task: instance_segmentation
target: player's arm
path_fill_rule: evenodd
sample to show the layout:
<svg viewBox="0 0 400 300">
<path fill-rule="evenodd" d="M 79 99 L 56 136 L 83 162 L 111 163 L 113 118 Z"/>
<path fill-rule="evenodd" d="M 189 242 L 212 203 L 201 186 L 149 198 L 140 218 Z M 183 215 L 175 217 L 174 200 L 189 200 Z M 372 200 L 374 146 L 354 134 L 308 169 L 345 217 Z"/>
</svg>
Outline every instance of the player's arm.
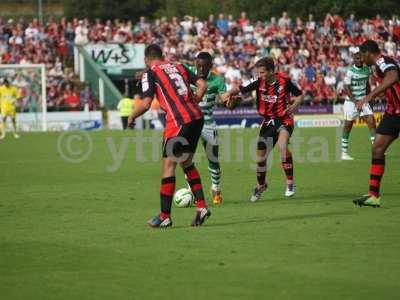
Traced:
<svg viewBox="0 0 400 300">
<path fill-rule="evenodd" d="M 222 97 L 227 91 L 226 85 L 225 83 L 225 79 L 221 76 L 219 77 L 218 88 L 218 92 L 217 101 L 223 103 L 222 98 Z"/>
<path fill-rule="evenodd" d="M 153 98 L 149 97 L 146 97 L 142 100 L 137 102 L 137 104 L 135 104 L 132 112 L 130 116 L 129 115 L 129 119 L 128 123 L 130 124 L 137 118 L 142 115 L 147 111 L 150 109 Z"/>
<path fill-rule="evenodd" d="M 195 84 L 197 88 L 196 90 L 195 97 L 197 103 L 201 102 L 208 88 L 208 85 L 206 81 L 200 78 L 198 78 Z"/>
<path fill-rule="evenodd" d="M 390 87 L 399 80 L 399 76 L 396 67 L 392 64 L 388 64 L 384 63 L 386 64 L 379 65 L 379 67 L 384 74 L 384 76 L 383 80 L 380 85 L 379 85 L 370 92 L 363 100 L 358 103 L 357 104 L 357 109 L 361 109 L 364 103 L 369 103 L 381 94 L 383 93 Z"/>
<path fill-rule="evenodd" d="M 365 102 L 369 102 L 379 95 L 380 94 L 386 91 L 386 89 L 390 87 L 399 80 L 398 72 L 394 69 L 386 72 L 383 80 L 381 84 L 379 85 L 373 90 L 365 97 Z"/>
<path fill-rule="evenodd" d="M 183 66 L 188 74 L 189 78 L 189 83 L 196 86 L 195 99 L 197 103 L 201 102 L 208 88 L 208 85 L 206 81 L 205 80 L 198 77 L 197 76 L 191 69 L 184 65 Z"/>
<path fill-rule="evenodd" d="M 238 97 L 234 97 L 239 95 L 240 94 L 246 94 L 251 92 L 255 90 L 257 90 L 259 83 L 259 79 L 250 81 L 250 83 L 246 85 L 242 85 L 238 87 L 235 87 L 221 96 L 221 100 L 227 107 L 231 107 L 232 106 L 234 102 L 242 100 Z"/>
<path fill-rule="evenodd" d="M 350 87 L 351 83 L 351 76 L 352 74 L 350 70 L 348 70 L 345 76 L 344 81 L 344 90 L 346 95 L 352 100 L 354 99 L 354 97 L 353 95 Z"/>
<path fill-rule="evenodd" d="M 147 111 L 150 109 L 152 101 L 154 97 L 155 91 L 155 80 L 153 76 L 151 71 L 146 71 L 148 72 L 143 73 L 141 83 L 142 101 L 138 101 L 135 105 L 131 114 L 128 119 L 128 124 L 129 126 L 133 123 L 135 119 L 142 115 Z"/>
<path fill-rule="evenodd" d="M 286 110 L 285 111 L 286 114 L 292 114 L 300 105 L 303 101 L 304 100 L 304 96 L 302 92 L 297 86 L 298 85 L 294 84 L 291 80 L 288 80 L 286 88 L 288 93 L 289 93 L 294 96 L 291 98 L 292 102 L 292 104 L 288 106 Z"/>
<path fill-rule="evenodd" d="M 353 100 L 354 98 L 353 93 L 352 95 L 351 89 L 349 85 L 345 84 L 344 86 L 344 90 L 345 94 L 349 97 L 350 100 Z"/>
</svg>

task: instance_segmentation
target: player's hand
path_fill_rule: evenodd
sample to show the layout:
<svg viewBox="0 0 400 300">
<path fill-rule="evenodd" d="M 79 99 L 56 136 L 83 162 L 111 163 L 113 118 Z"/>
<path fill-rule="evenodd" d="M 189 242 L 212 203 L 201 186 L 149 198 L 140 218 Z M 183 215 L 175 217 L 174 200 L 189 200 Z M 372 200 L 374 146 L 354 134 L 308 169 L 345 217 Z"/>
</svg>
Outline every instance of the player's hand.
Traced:
<svg viewBox="0 0 400 300">
<path fill-rule="evenodd" d="M 357 101 L 355 105 L 356 105 L 357 110 L 360 111 L 362 110 L 364 105 L 366 102 L 363 100 L 359 101 Z"/>
<path fill-rule="evenodd" d="M 368 95 L 364 97 L 361 101 L 357 101 L 355 104 L 358 111 L 361 111 L 362 110 L 364 105 L 369 102 L 373 100 L 372 99 L 371 94 L 368 94 Z"/>
<path fill-rule="evenodd" d="M 290 115 L 293 114 L 299 105 L 300 104 L 294 103 L 290 105 L 289 105 L 284 112 L 284 114 Z"/>
<path fill-rule="evenodd" d="M 224 94 L 220 96 L 221 101 L 226 107 L 228 104 L 231 100 L 232 95 L 228 92 L 224 93 Z"/>
<path fill-rule="evenodd" d="M 141 70 L 143 71 L 139 71 L 135 73 L 135 78 L 136 80 L 141 81 L 143 74 L 147 71 L 145 70 Z"/>
<path fill-rule="evenodd" d="M 128 126 L 129 128 L 133 128 L 135 124 L 135 118 L 134 120 L 133 116 L 129 116 L 128 119 Z"/>
<path fill-rule="evenodd" d="M 242 101 L 242 97 L 239 95 L 232 95 L 226 105 L 230 110 L 233 110 L 237 105 L 239 103 Z"/>
</svg>

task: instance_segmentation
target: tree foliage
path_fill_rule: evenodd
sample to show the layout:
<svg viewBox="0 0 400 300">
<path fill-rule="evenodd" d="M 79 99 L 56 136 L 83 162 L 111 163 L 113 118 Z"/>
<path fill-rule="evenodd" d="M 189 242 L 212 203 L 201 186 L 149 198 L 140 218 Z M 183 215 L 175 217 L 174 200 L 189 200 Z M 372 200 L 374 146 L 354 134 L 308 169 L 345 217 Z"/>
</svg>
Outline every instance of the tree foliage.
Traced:
<svg viewBox="0 0 400 300">
<path fill-rule="evenodd" d="M 65 0 L 67 16 L 87 17 L 92 19 L 97 17 L 102 19 L 115 18 L 123 18 L 136 19 L 143 15 L 151 18 L 164 16 L 168 17 L 190 15 L 206 19 L 209 14 L 217 14 L 221 12 L 227 14 L 239 15 L 241 11 L 246 11 L 249 17 L 253 19 L 264 21 L 269 19 L 272 16 L 280 16 L 283 11 L 287 11 L 293 17 L 299 16 L 305 18 L 308 14 L 312 13 L 316 19 L 322 20 L 326 13 L 337 14 L 346 16 L 354 12 L 357 18 L 372 17 L 378 14 L 388 17 L 394 14 L 400 14 L 400 0 L 321 0 L 317 1 L 313 0 L 206 0 L 127 0 L 123 1 L 103 0 Z"/>
</svg>

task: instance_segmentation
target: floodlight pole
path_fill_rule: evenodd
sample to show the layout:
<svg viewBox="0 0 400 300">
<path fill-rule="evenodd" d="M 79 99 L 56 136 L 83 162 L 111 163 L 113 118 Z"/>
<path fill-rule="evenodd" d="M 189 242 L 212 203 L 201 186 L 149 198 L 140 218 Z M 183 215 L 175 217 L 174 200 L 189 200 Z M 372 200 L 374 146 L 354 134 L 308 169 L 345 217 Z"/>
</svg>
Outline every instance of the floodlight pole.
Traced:
<svg viewBox="0 0 400 300">
<path fill-rule="evenodd" d="M 38 16 L 39 22 L 42 26 L 43 24 L 43 5 L 42 0 L 38 0 Z"/>
</svg>

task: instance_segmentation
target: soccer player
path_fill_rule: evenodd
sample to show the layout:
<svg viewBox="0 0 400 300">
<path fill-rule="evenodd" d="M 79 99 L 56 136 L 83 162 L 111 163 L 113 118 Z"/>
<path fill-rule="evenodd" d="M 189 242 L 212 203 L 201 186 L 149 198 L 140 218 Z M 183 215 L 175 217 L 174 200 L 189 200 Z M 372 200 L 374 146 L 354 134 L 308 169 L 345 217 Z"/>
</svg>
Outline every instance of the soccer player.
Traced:
<svg viewBox="0 0 400 300">
<path fill-rule="evenodd" d="M 207 52 L 201 52 L 196 56 L 195 68 L 187 67 L 197 76 L 207 81 L 208 89 L 202 100 L 199 104 L 204 117 L 204 121 L 205 123 L 201 134 L 201 138 L 208 160 L 208 169 L 210 173 L 212 186 L 211 189 L 214 204 L 218 205 L 222 203 L 222 196 L 220 184 L 221 174 L 221 170 L 218 156 L 219 152 L 218 139 L 218 134 L 213 114 L 214 107 L 217 102 L 217 98 L 226 92 L 226 85 L 223 77 L 218 75 L 211 71 L 213 64 L 212 56 Z"/>
<path fill-rule="evenodd" d="M 257 62 L 255 66 L 258 74 L 258 78 L 252 81 L 247 85 L 243 85 L 228 92 L 223 95 L 222 99 L 228 106 L 232 106 L 233 96 L 240 93 L 244 94 L 255 90 L 257 94 L 256 104 L 259 113 L 264 119 L 261 125 L 257 147 L 257 184 L 251 196 L 250 201 L 255 202 L 259 200 L 262 194 L 267 189 L 266 174 L 267 166 L 266 162 L 269 154 L 277 143 L 280 153 L 282 166 L 285 173 L 287 186 L 285 196 L 290 197 L 295 194 L 295 189 L 293 173 L 293 163 L 292 154 L 288 149 L 289 140 L 294 128 L 294 122 L 293 113 L 303 100 L 302 92 L 299 89 L 291 80 L 282 74 L 275 73 L 275 65 L 273 59 L 269 57 L 264 57 Z"/>
<path fill-rule="evenodd" d="M 166 126 L 164 132 L 161 183 L 160 193 L 161 205 L 161 213 L 147 222 L 152 227 L 168 227 L 172 225 L 171 214 L 171 208 L 175 187 L 175 174 L 177 163 L 181 166 L 196 200 L 196 214 L 191 226 L 200 226 L 211 214 L 206 202 L 199 173 L 192 161 L 203 126 L 204 120 L 198 103 L 202 100 L 207 88 L 206 81 L 193 75 L 186 67 L 180 64 L 165 61 L 161 49 L 158 45 L 152 44 L 145 49 L 145 62 L 148 68 L 143 74 L 141 79 L 142 99 L 135 107 L 129 119 L 129 124 L 150 109 L 155 94 L 161 107 L 166 113 Z M 197 89 L 194 95 L 189 84 L 195 85 Z"/>
<path fill-rule="evenodd" d="M 0 139 L 4 139 L 6 135 L 6 126 L 7 118 L 11 118 L 12 121 L 14 138 L 18 138 L 21 137 L 17 134 L 16 123 L 16 108 L 15 104 L 18 99 L 19 101 L 20 95 L 18 89 L 14 86 L 10 84 L 9 79 L 5 78 L 1 87 L 0 85 L 0 101 L 2 121 L 4 121 L 0 125 Z"/>
<path fill-rule="evenodd" d="M 370 139 L 372 144 L 375 138 L 376 124 L 372 109 L 369 103 L 365 103 L 360 112 L 356 107 L 356 102 L 361 101 L 366 96 L 370 89 L 369 82 L 370 71 L 368 66 L 364 65 L 361 59 L 361 55 L 358 48 L 353 53 L 353 60 L 354 64 L 347 71 L 345 79 L 345 90 L 347 97 L 343 107 L 344 111 L 344 124 L 342 136 L 342 154 L 341 156 L 342 160 L 354 160 L 348 153 L 349 138 L 352 128 L 354 120 L 361 117 L 368 125 L 370 132 Z"/>
<path fill-rule="evenodd" d="M 377 129 L 375 141 L 372 148 L 372 163 L 370 169 L 369 191 L 367 195 L 354 200 L 353 203 L 360 206 L 365 206 L 380 207 L 380 186 L 382 178 L 384 174 L 385 164 L 385 152 L 395 139 L 399 138 L 400 128 L 400 64 L 392 58 L 382 55 L 378 45 L 375 41 L 367 40 L 360 46 L 361 55 L 364 62 L 369 66 L 375 66 L 377 75 L 382 81 L 379 85 L 367 95 L 364 99 L 357 103 L 357 108 L 361 109 L 363 105 L 370 102 L 383 92 L 385 93 L 386 109 L 384 116 Z"/>
</svg>

